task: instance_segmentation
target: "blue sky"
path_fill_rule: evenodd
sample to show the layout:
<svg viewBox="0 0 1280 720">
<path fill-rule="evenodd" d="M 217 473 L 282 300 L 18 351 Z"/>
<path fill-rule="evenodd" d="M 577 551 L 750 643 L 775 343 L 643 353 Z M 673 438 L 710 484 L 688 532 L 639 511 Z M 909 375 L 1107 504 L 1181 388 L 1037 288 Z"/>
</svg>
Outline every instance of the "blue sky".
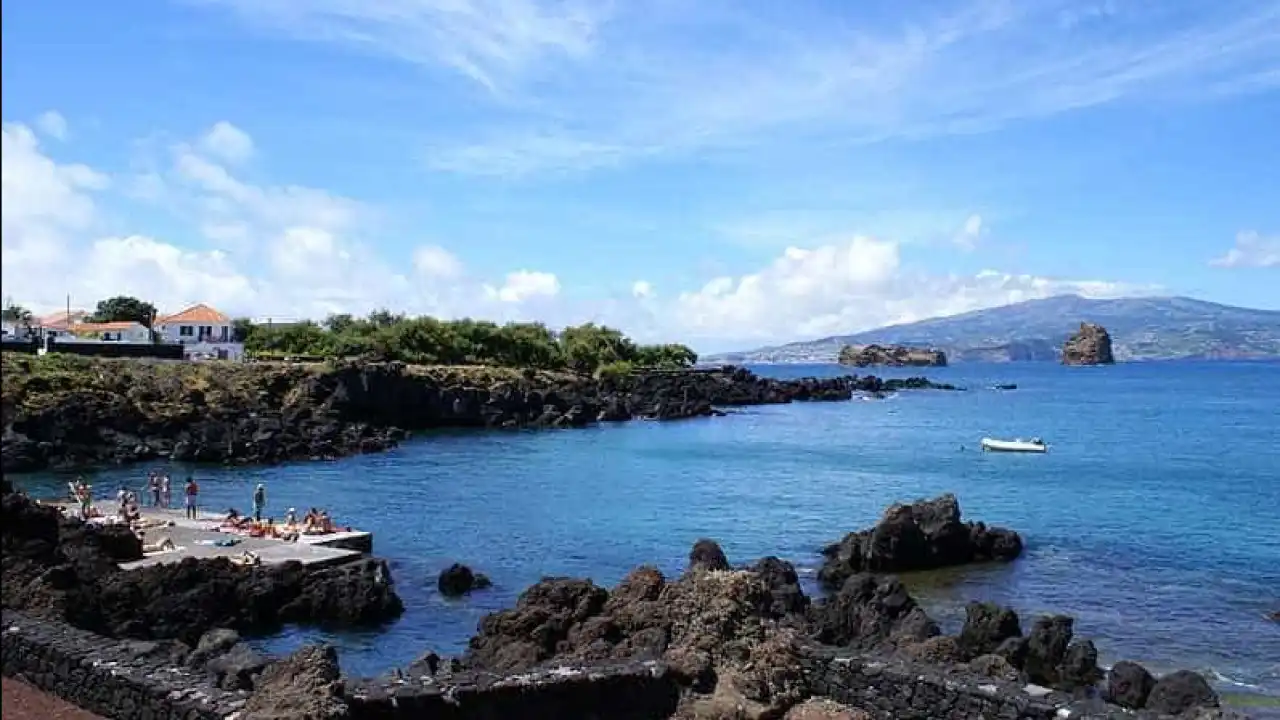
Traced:
<svg viewBox="0 0 1280 720">
<path fill-rule="evenodd" d="M 116 5 L 82 0 L 41 0 L 3 5 L 4 294 L 42 310 L 124 292 L 148 297 L 164 308 L 205 301 L 236 315 L 294 317 L 386 307 L 410 313 L 616 324 L 645 339 L 673 338 L 710 350 L 830 334 L 1065 292 L 1093 295 L 1184 294 L 1234 304 L 1280 309 L 1280 63 L 1280 1 L 940 0 L 914 3 L 483 0 L 187 0 Z"/>
</svg>

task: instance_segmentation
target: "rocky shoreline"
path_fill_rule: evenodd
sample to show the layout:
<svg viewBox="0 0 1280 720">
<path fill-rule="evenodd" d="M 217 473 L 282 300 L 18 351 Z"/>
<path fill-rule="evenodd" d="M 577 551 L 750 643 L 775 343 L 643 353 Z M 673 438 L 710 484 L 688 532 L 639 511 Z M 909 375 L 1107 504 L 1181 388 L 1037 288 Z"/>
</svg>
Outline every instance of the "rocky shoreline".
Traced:
<svg viewBox="0 0 1280 720">
<path fill-rule="evenodd" d="M 786 380 L 763 378 L 739 367 L 645 372 L 598 378 L 563 373 L 479 367 L 422 367 L 393 363 L 340 362 L 315 364 L 253 363 L 243 364 L 116 360 L 53 355 L 36 357 L 4 353 L 0 410 L 3 432 L 0 466 L 6 472 L 26 472 L 45 468 L 166 460 L 185 462 L 268 463 L 294 459 L 324 459 L 388 449 L 414 431 L 442 428 L 566 428 L 637 419 L 671 420 L 718 415 L 723 407 L 850 399 L 856 393 L 878 394 L 906 389 L 956 389 L 921 378 L 887 381 L 870 375 Z"/>
<path fill-rule="evenodd" d="M 9 490 L 4 494 L 4 671 L 107 716 L 285 718 L 511 717 L 728 718 L 811 720 L 850 718 L 1008 717 L 1012 718 L 1241 717 L 1217 708 L 1218 699 L 1203 677 L 1186 671 L 1156 679 L 1135 663 L 1118 663 L 1104 674 L 1091 641 L 1076 638 L 1071 617 L 1038 617 L 1025 634 L 1013 609 L 974 602 L 958 635 L 945 635 L 896 578 L 854 568 L 903 569 L 983 559 L 1012 560 L 1022 549 L 1016 532 L 962 522 L 954 496 L 891 507 L 876 527 L 848 536 L 829 559 L 832 593 L 814 600 L 804 595 L 792 565 L 774 557 L 735 567 L 712 540 L 695 543 L 683 574 L 669 578 L 652 566 L 639 567 L 611 590 L 584 579 L 546 578 L 523 592 L 514 608 L 485 616 L 464 656 L 447 660 L 426 652 L 421 660 L 381 678 L 343 678 L 333 649 L 311 645 L 284 659 L 255 653 L 239 636 L 270 632 L 285 622 L 363 625 L 393 619 L 403 609 L 385 566 L 374 559 L 331 571 L 307 571 L 301 567 L 245 568 L 210 559 L 130 571 L 118 570 L 118 559 L 134 555 L 135 543 L 111 530 L 82 525 Z"/>
</svg>

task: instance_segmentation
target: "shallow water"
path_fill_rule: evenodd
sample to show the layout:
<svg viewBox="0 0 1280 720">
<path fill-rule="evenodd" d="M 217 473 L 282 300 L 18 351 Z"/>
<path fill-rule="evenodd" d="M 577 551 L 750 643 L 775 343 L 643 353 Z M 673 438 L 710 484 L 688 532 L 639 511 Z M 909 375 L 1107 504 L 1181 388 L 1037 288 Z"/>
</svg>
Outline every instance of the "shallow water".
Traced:
<svg viewBox="0 0 1280 720">
<path fill-rule="evenodd" d="M 375 532 L 376 552 L 390 560 L 407 609 L 402 619 L 382 631 L 323 636 L 338 644 L 348 671 L 372 674 L 409 662 L 428 648 L 458 653 L 484 613 L 513 604 L 520 590 L 543 575 L 579 575 L 610 585 L 641 562 L 678 572 L 694 539 L 717 538 L 734 563 L 776 553 L 812 573 L 820 546 L 872 523 L 891 502 L 955 491 L 967 516 L 1023 532 L 1029 551 L 1015 564 L 920 576 L 909 581 L 930 611 L 955 630 L 966 600 L 989 599 L 1013 605 L 1025 616 L 1054 610 L 1076 616 L 1078 633 L 1094 638 L 1106 660 L 1137 659 L 1157 668 L 1190 667 L 1215 673 L 1223 685 L 1280 695 L 1280 625 L 1262 619 L 1280 604 L 1280 365 L 1260 363 L 1168 363 L 1068 369 L 1052 364 L 966 365 L 927 371 L 930 378 L 966 385 L 969 393 L 908 392 L 883 400 L 745 408 L 724 418 L 668 423 L 639 422 L 565 431 L 442 433 L 416 439 L 387 454 L 259 469 L 196 468 L 207 504 L 247 508 L 254 483 L 267 482 L 271 509 L 325 505 L 345 523 Z M 455 560 L 491 575 L 496 586 L 467 600 L 445 601 L 434 590 L 435 573 Z M 983 437 L 1042 436 L 1052 444 L 1047 455 L 982 454 L 976 444 Z M 147 467 L 100 472 L 93 482 L 106 495 L 123 481 L 137 486 Z M 13 477 L 32 491 L 60 492 L 67 477 L 45 474 Z M 758 367 L 759 372 L 786 376 L 839 374 L 835 366 Z M 265 644 L 280 651 L 322 634 L 295 629 Z M 995 382 L 1018 382 L 1016 392 L 986 389 Z"/>
</svg>

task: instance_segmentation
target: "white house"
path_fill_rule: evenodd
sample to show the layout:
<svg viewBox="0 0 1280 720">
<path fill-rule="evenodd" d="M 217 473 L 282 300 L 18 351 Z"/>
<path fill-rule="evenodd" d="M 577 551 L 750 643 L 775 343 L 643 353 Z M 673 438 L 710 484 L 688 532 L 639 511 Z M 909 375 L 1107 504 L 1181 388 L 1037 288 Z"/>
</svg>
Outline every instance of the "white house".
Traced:
<svg viewBox="0 0 1280 720">
<path fill-rule="evenodd" d="M 70 334 L 77 338 L 119 342 L 140 343 L 151 343 L 151 333 L 143 324 L 133 321 L 119 321 L 100 323 L 79 323 L 72 325 L 68 328 Z"/>
<path fill-rule="evenodd" d="M 239 359 L 243 356 L 244 348 L 243 343 L 235 341 L 232 318 L 206 304 L 197 304 L 175 314 L 157 318 L 154 327 L 163 341 L 182 344 L 185 350 L 184 354 L 190 359 L 208 358 Z"/>
</svg>

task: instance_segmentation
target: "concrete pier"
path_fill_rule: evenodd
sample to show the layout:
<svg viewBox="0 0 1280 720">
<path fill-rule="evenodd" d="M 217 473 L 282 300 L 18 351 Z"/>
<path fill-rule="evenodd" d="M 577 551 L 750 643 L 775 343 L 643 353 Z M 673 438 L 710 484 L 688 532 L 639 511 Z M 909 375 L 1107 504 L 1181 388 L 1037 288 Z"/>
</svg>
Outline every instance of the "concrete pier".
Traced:
<svg viewBox="0 0 1280 720">
<path fill-rule="evenodd" d="M 342 564 L 353 561 L 372 551 L 373 542 L 372 533 L 359 531 L 338 532 L 321 535 L 300 535 L 295 543 L 273 538 L 256 538 L 218 531 L 224 516 L 200 513 L 195 520 L 186 518 L 183 510 L 140 507 L 143 520 L 160 521 L 173 524 L 144 528 L 145 541 L 149 544 L 169 539 L 177 546 L 176 550 L 147 554 L 143 559 L 119 564 L 121 568 L 129 570 L 156 564 L 179 562 L 186 557 L 207 558 L 240 556 L 247 550 L 256 554 L 263 565 L 281 564 L 290 561 L 297 561 L 311 567 L 323 567 Z M 113 517 L 117 512 L 116 504 L 100 503 L 94 505 L 103 517 Z M 74 514 L 79 508 L 65 503 L 56 503 Z M 235 544 L 218 545 L 229 540 Z"/>
</svg>

